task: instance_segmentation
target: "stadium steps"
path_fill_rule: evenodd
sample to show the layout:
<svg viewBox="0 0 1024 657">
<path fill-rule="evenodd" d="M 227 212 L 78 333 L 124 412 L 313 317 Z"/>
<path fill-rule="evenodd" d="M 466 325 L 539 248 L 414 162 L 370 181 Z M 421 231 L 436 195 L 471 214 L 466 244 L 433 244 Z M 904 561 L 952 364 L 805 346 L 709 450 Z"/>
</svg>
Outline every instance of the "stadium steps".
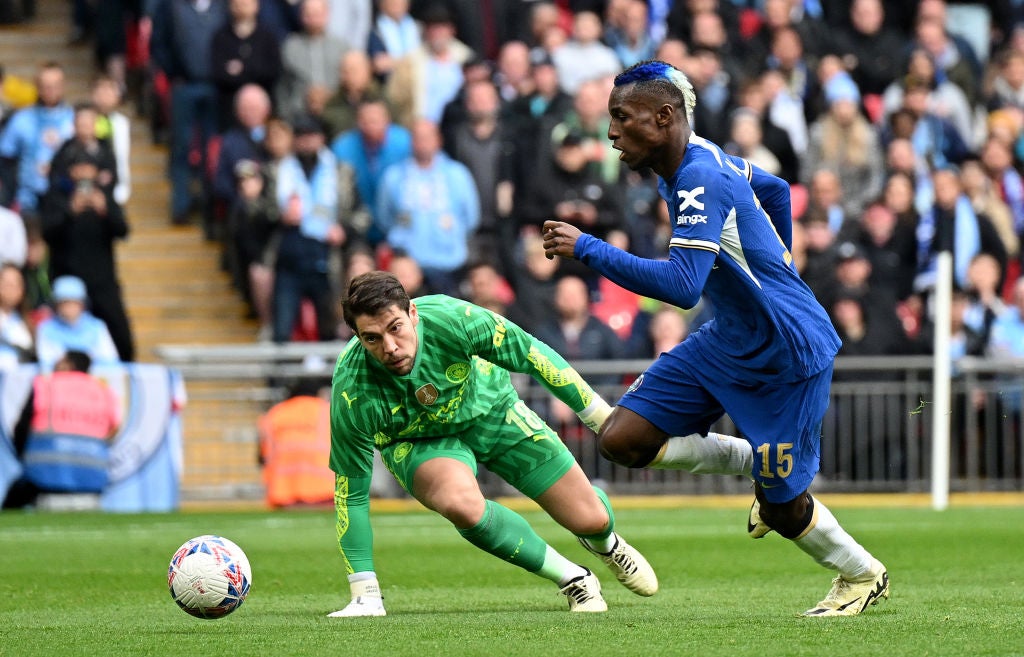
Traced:
<svg viewBox="0 0 1024 657">
<path fill-rule="evenodd" d="M 167 147 L 153 145 L 146 117 L 134 116 L 134 103 L 127 101 L 122 109 L 132 118 L 132 197 L 126 209 L 132 233 L 117 246 L 117 258 L 125 302 L 135 336 L 138 361 L 156 362 L 155 346 L 162 344 L 226 344 L 254 342 L 258 327 L 219 266 L 220 246 L 204 240 L 200 226 L 172 226 L 169 221 L 169 184 L 166 178 Z M 190 401 L 183 412 L 185 469 L 182 499 L 260 497 L 260 472 L 256 462 L 255 421 L 266 405 L 259 401 L 231 399 L 224 391 L 238 388 L 238 383 L 219 384 L 185 381 Z M 7 72 L 31 78 L 42 61 L 58 61 L 67 72 L 67 99 L 72 103 L 87 99 L 90 82 L 95 72 L 91 46 L 68 46 L 71 3 L 66 0 L 38 0 L 36 17 L 28 23 L 0 27 L 0 62 Z"/>
</svg>

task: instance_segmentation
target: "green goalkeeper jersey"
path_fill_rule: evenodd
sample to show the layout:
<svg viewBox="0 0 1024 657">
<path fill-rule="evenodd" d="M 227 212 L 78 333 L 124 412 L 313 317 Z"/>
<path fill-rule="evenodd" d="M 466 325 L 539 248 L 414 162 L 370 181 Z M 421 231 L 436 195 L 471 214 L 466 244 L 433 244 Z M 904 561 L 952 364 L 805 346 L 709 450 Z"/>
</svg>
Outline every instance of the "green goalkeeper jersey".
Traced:
<svg viewBox="0 0 1024 657">
<path fill-rule="evenodd" d="M 339 542 L 349 573 L 372 570 L 371 544 L 368 511 L 368 495 L 374 448 L 383 449 L 395 443 L 456 435 L 472 428 L 478 419 L 518 398 L 509 376 L 509 371 L 532 375 L 554 395 L 578 413 L 590 405 L 596 393 L 560 355 L 509 320 L 472 303 L 442 295 L 430 295 L 415 300 L 419 316 L 417 327 L 418 346 L 412 371 L 405 375 L 394 374 L 364 349 L 357 337 L 351 340 L 338 358 L 332 381 L 330 466 L 338 475 L 336 502 Z"/>
<path fill-rule="evenodd" d="M 331 468 L 339 474 L 354 477 L 370 476 L 374 446 L 380 450 L 395 442 L 450 436 L 472 427 L 476 419 L 516 397 L 508 371 L 530 374 L 577 413 L 590 404 L 595 392 L 559 354 L 505 318 L 472 303 L 442 295 L 431 295 L 414 300 L 419 312 L 418 347 L 413 368 L 406 376 L 395 375 L 365 351 L 357 337 L 352 339 L 340 355 L 333 375 L 331 417 Z"/>
</svg>

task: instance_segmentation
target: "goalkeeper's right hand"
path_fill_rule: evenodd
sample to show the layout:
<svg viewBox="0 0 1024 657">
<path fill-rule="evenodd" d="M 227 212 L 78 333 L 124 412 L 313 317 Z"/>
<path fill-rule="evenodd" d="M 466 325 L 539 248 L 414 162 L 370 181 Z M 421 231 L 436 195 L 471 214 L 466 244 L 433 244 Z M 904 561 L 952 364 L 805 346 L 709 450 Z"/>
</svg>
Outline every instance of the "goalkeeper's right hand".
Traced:
<svg viewBox="0 0 1024 657">
<path fill-rule="evenodd" d="M 383 599 L 377 579 L 373 578 L 350 582 L 352 600 L 345 608 L 328 614 L 330 618 L 385 616 L 386 612 L 383 603 Z"/>
</svg>

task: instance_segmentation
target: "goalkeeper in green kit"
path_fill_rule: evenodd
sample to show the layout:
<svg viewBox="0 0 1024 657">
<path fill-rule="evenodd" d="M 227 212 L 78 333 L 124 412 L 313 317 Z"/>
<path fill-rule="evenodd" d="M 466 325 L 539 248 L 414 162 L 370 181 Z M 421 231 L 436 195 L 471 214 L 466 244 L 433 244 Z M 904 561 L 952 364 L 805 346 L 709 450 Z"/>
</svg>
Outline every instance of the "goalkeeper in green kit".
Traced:
<svg viewBox="0 0 1024 657">
<path fill-rule="evenodd" d="M 657 577 L 645 558 L 614 531 L 614 516 L 606 494 L 592 486 L 556 433 L 516 395 L 508 371 L 530 374 L 596 431 L 612 410 L 561 356 L 505 318 L 465 301 L 437 294 L 412 300 L 391 273 L 369 272 L 351 280 L 344 303 L 344 318 L 356 335 L 340 355 L 332 380 L 330 467 L 337 473 L 335 500 L 339 544 L 351 589 L 351 602 L 330 617 L 385 616 L 385 609 L 373 562 L 368 500 L 374 447 L 400 484 L 425 506 L 448 519 L 466 540 L 488 553 L 554 582 L 575 612 L 604 612 L 607 608 L 597 577 L 587 568 L 564 557 L 545 542 L 519 514 L 484 497 L 475 478 L 478 462 L 532 499 L 609 567 L 619 581 L 636 594 L 650 596 L 658 590 Z"/>
</svg>

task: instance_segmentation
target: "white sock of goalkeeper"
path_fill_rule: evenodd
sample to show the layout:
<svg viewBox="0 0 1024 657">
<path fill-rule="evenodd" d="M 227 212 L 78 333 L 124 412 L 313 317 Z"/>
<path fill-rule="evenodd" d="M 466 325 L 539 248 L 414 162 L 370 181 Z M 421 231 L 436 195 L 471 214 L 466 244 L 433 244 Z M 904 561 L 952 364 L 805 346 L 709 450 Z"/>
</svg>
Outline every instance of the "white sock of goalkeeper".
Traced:
<svg viewBox="0 0 1024 657">
<path fill-rule="evenodd" d="M 811 520 L 806 529 L 793 542 L 819 564 L 829 569 L 836 571 L 846 579 L 852 581 L 862 580 L 872 567 L 872 555 L 851 537 L 840 525 L 828 508 L 817 499 L 812 497 L 814 507 Z"/>
<path fill-rule="evenodd" d="M 685 436 L 672 437 L 667 440 L 659 453 L 647 467 L 657 469 L 680 469 L 689 471 L 695 474 L 730 474 L 750 476 L 753 468 L 753 454 L 752 447 L 746 440 L 731 436 L 710 432 L 705 436 L 696 433 Z"/>
</svg>

